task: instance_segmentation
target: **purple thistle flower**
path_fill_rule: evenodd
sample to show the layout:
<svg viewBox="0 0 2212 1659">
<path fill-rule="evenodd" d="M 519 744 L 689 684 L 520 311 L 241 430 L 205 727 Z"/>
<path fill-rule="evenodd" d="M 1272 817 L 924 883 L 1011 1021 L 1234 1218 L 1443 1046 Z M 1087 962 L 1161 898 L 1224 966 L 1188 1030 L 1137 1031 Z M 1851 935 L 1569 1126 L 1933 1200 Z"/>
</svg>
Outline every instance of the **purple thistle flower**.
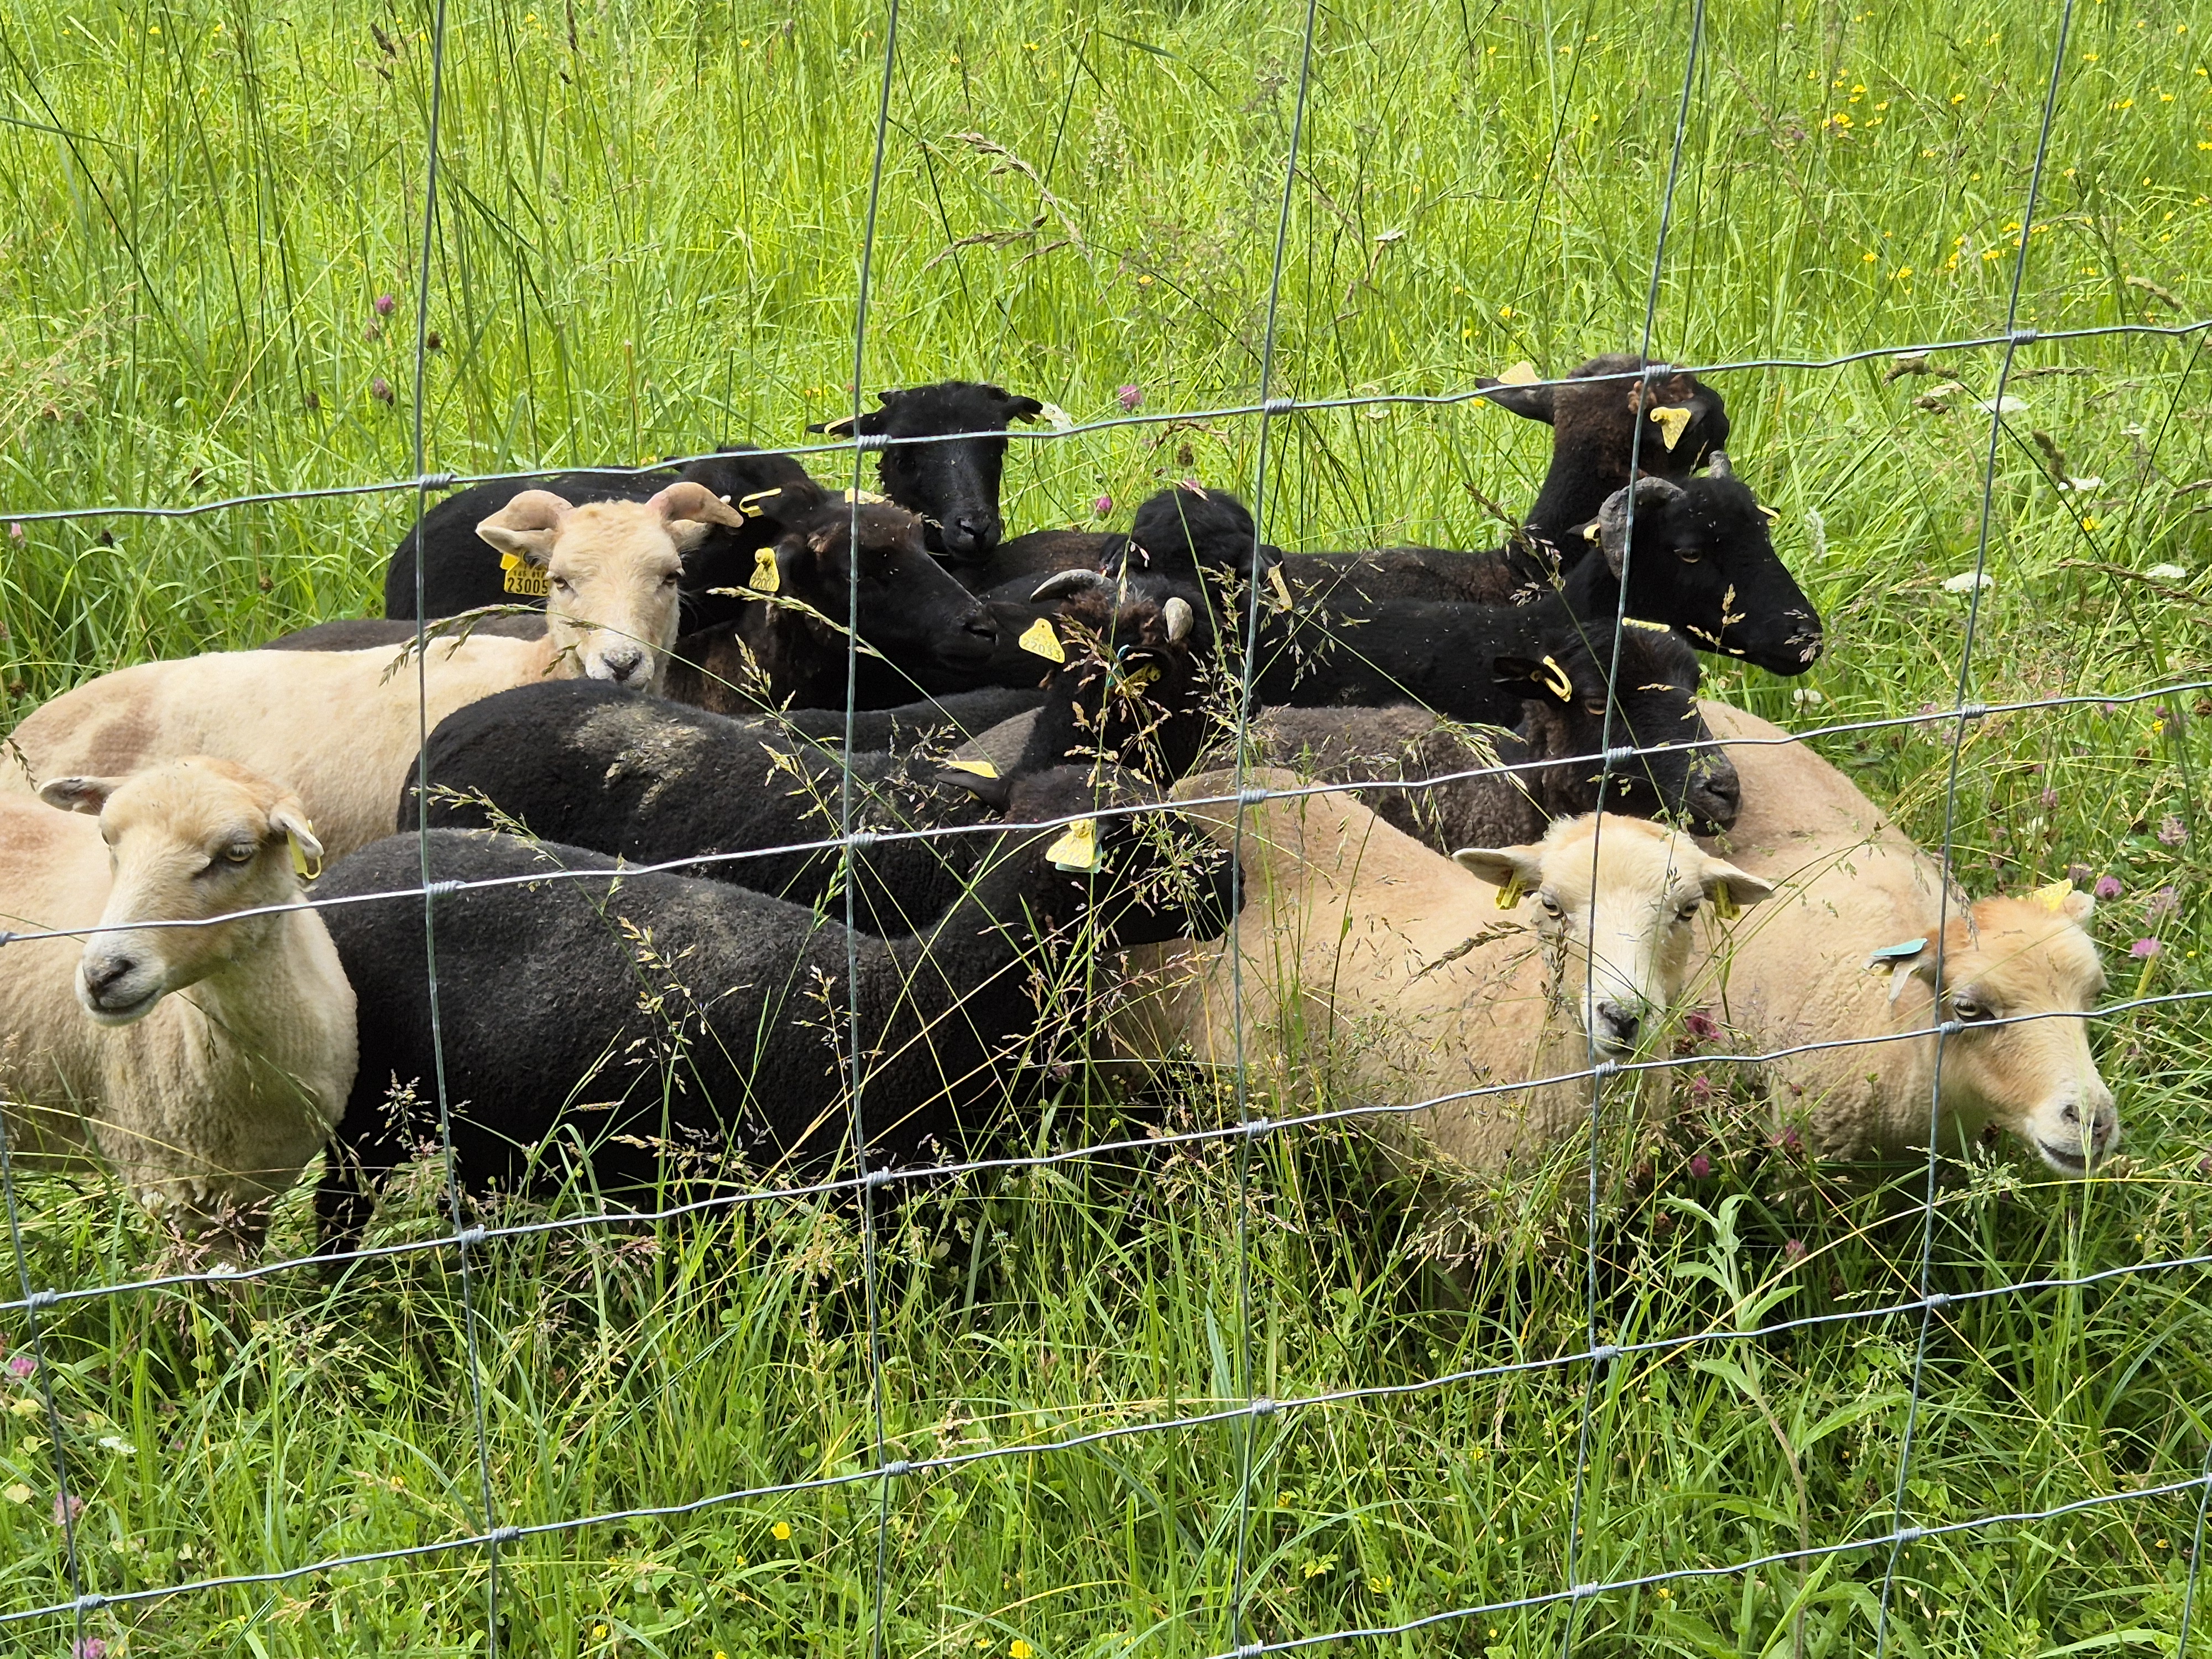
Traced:
<svg viewBox="0 0 2212 1659">
<path fill-rule="evenodd" d="M 1685 1028 L 1692 1042 L 1708 1041 L 1718 1036 L 1720 1029 L 1716 1020 L 1708 1013 L 1701 1010 L 1692 1010 L 1685 1016 Z"/>
<path fill-rule="evenodd" d="M 1701 1181 L 1709 1177 L 1711 1172 L 1711 1160 L 1702 1152 L 1692 1158 L 1688 1164 L 1688 1172 L 1693 1179 Z"/>
<path fill-rule="evenodd" d="M 1803 1259 L 1807 1253 L 1807 1247 L 1801 1239 L 1793 1237 L 1785 1240 L 1783 1248 L 1785 1259 L 1792 1264 Z"/>
<path fill-rule="evenodd" d="M 1700 1073 L 1691 1079 L 1689 1085 L 1690 1092 L 1696 1100 L 1703 1102 L 1710 1098 L 1712 1092 L 1712 1086 L 1705 1075 Z"/>
<path fill-rule="evenodd" d="M 1092 503 L 1095 516 L 1103 519 L 1110 515 L 1114 507 L 1114 500 L 1109 493 L 1102 493 Z"/>
<path fill-rule="evenodd" d="M 109 1646 L 104 1639 L 96 1638 L 84 1638 L 73 1642 L 71 1651 L 72 1659 L 106 1659 Z"/>
<path fill-rule="evenodd" d="M 2156 890 L 2146 902 L 2145 911 L 2147 921 L 2155 923 L 2172 915 L 2179 908 L 2179 896 L 2175 888 L 2170 884 Z"/>
<path fill-rule="evenodd" d="M 2121 896 L 2124 890 L 2122 884 L 2117 877 L 2106 873 L 2098 878 L 2093 889 L 2093 897 L 2101 902 L 2115 899 Z"/>
<path fill-rule="evenodd" d="M 392 295 L 386 293 L 377 296 L 373 302 L 373 307 L 380 317 L 389 317 L 396 307 L 397 301 Z"/>
<path fill-rule="evenodd" d="M 2183 845 L 2188 838 L 2188 831 L 2178 814 L 2169 813 L 2163 816 L 2156 833 L 2156 838 L 2161 844 L 2170 847 Z"/>
<path fill-rule="evenodd" d="M 377 400 L 390 404 L 394 401 L 394 392 L 387 380 L 380 376 L 373 380 L 370 390 L 372 397 Z"/>
<path fill-rule="evenodd" d="M 1116 399 L 1126 412 L 1133 413 L 1139 408 L 1143 400 L 1143 394 L 1140 388 L 1133 384 L 1126 384 L 1119 387 L 1115 394 Z"/>
<path fill-rule="evenodd" d="M 2160 941 L 2154 938 L 2141 938 L 2133 942 L 2130 947 L 2130 954 L 2131 957 L 2148 961 L 2160 955 L 2163 948 Z"/>
<path fill-rule="evenodd" d="M 27 1354 L 19 1354 L 8 1360 L 8 1370 L 12 1376 L 20 1380 L 30 1377 L 37 1369 L 37 1361 Z"/>
<path fill-rule="evenodd" d="M 81 1517 L 85 1507 L 84 1499 L 74 1494 L 62 1493 L 56 1495 L 52 1508 L 52 1516 L 55 1525 L 64 1525 L 72 1523 Z"/>
</svg>

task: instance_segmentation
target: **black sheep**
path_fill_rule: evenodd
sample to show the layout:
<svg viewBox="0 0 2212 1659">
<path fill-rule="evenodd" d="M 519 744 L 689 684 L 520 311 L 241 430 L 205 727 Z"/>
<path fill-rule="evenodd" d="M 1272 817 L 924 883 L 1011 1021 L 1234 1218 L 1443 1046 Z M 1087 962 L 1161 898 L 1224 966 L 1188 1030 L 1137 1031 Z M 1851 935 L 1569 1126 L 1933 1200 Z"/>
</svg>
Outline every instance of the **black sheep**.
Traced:
<svg viewBox="0 0 2212 1659">
<path fill-rule="evenodd" d="M 957 566 L 974 566 L 989 559 L 1003 535 L 1000 496 L 1006 439 L 1001 434 L 1012 422 L 1032 421 L 1044 408 L 1037 399 L 1009 392 L 994 385 L 967 381 L 944 382 L 878 394 L 880 408 L 854 418 L 848 416 L 810 426 L 811 433 L 882 438 L 886 443 L 878 459 L 878 478 L 886 496 L 924 518 L 930 550 Z M 951 434 L 976 434 L 949 441 L 915 441 Z"/>
<path fill-rule="evenodd" d="M 716 627 L 679 639 L 668 679 L 669 696 L 715 712 L 740 714 L 782 706 L 842 709 L 847 701 L 854 528 L 860 530 L 858 706 L 884 708 L 912 701 L 919 695 L 975 686 L 998 646 L 996 619 L 928 555 L 917 516 L 891 504 L 829 501 L 787 528 L 773 547 L 757 551 L 753 569 L 722 595 L 732 601 L 734 615 Z"/>
<path fill-rule="evenodd" d="M 994 830 L 975 886 L 935 928 L 888 940 L 854 937 L 813 911 L 729 884 L 667 874 L 624 875 L 604 855 L 479 831 L 434 831 L 426 852 L 433 880 L 472 882 L 583 870 L 595 874 L 465 888 L 434 901 L 443 1063 L 459 1178 L 469 1191 L 556 1187 L 563 1164 L 581 1164 L 599 1188 L 642 1199 L 658 1185 L 719 1176 L 774 1182 L 819 1178 L 843 1164 L 857 1111 L 874 1169 L 986 1141 L 992 1127 L 1034 1097 L 1039 1070 L 1088 1025 L 1079 1014 L 1046 1029 L 1036 1000 L 1062 980 L 1080 985 L 1080 961 L 1060 962 L 1078 926 L 1104 945 L 1153 942 L 1224 926 L 1230 866 L 1169 817 L 1086 818 L 1089 830 Z M 316 1201 L 325 1249 L 356 1245 L 383 1184 L 422 1141 L 424 1120 L 394 1107 L 411 1097 L 428 1113 L 434 1072 L 420 897 L 333 905 L 325 916 L 361 1006 L 359 1069 Z M 363 848 L 324 877 L 318 896 L 349 897 L 413 886 L 422 873 L 417 838 L 401 835 Z M 1089 810 L 1095 787 L 1084 772 L 1068 769 L 1012 782 L 999 801 L 1013 822 L 1045 821 Z M 848 951 L 858 960 L 857 1020 L 849 1016 Z M 862 1059 L 857 1089 L 846 1072 L 855 1047 Z"/>
<path fill-rule="evenodd" d="M 500 693 L 454 711 L 431 733 L 422 760 L 431 785 L 429 823 L 443 828 L 504 828 L 653 865 L 695 855 L 799 848 L 700 865 L 689 871 L 840 914 L 848 860 L 837 847 L 806 846 L 838 836 L 844 775 L 854 780 L 854 830 L 875 833 L 976 824 L 986 817 L 971 784 L 957 784 L 927 755 L 839 750 L 796 737 L 775 715 L 732 720 L 652 697 L 604 695 L 605 688 L 579 681 L 538 684 Z M 1067 659 L 1047 687 L 1044 706 L 1008 737 L 995 771 L 1011 779 L 1079 762 L 1142 769 L 1163 782 L 1180 775 L 1197 753 L 1200 734 L 1187 645 L 1167 618 L 1141 599 L 1119 608 L 1096 593 L 1062 621 L 1056 640 Z M 854 852 L 855 924 L 876 935 L 908 932 L 943 914 L 973 874 L 983 843 L 975 836 L 887 840 Z M 403 786 L 396 823 L 403 832 L 418 823 L 413 775 Z"/>
<path fill-rule="evenodd" d="M 1620 608 L 1623 569 L 1627 570 L 1628 613 L 1680 629 L 1702 649 L 1742 659 L 1781 676 L 1801 674 L 1819 657 L 1822 643 L 1820 622 L 1810 602 L 1773 550 L 1767 515 L 1748 488 L 1735 477 L 1724 453 L 1714 453 L 1711 474 L 1678 484 L 1662 478 L 1642 478 L 1635 487 L 1633 541 L 1630 542 L 1626 486 L 1604 501 L 1592 523 L 1573 538 L 1577 551 L 1560 571 L 1535 572 L 1528 554 L 1510 548 L 1470 554 L 1410 547 L 1370 553 L 1291 556 L 1283 568 L 1301 608 L 1338 606 L 1354 610 L 1374 602 L 1419 599 L 1493 604 L 1556 589 L 1573 615 L 1608 633 Z"/>
<path fill-rule="evenodd" d="M 1685 369 L 1655 364 L 1632 354 L 1607 354 L 1581 364 L 1557 386 L 1518 386 L 1486 377 L 1478 380 L 1490 403 L 1554 428 L 1553 455 L 1543 484 L 1524 521 L 1534 539 L 1552 544 L 1570 562 L 1577 556 L 1569 540 L 1615 491 L 1630 483 L 1632 476 L 1662 477 L 1680 483 L 1725 447 L 1729 427 L 1722 395 Z M 1634 438 L 1642 415 L 1642 440 Z"/>
</svg>

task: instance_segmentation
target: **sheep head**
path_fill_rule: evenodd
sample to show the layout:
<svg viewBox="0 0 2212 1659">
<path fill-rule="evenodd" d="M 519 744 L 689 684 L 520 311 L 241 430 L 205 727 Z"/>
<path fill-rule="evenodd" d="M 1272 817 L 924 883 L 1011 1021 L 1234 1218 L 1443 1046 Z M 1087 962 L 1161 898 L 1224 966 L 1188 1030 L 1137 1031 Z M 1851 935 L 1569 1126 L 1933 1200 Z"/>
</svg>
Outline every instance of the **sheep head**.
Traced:
<svg viewBox="0 0 2212 1659">
<path fill-rule="evenodd" d="M 88 1016 L 102 1025 L 125 1026 L 147 1016 L 165 995 L 198 982 L 266 939 L 283 918 L 264 915 L 190 927 L 147 926 L 153 923 L 198 922 L 295 900 L 304 876 L 319 870 L 323 850 L 296 793 L 224 760 L 194 756 L 118 777 L 75 776 L 50 780 L 39 792 L 47 805 L 96 817 L 113 859 L 113 873 L 100 927 L 85 945 L 75 978 L 77 999 Z"/>
<path fill-rule="evenodd" d="M 878 394 L 878 410 L 811 425 L 808 430 L 841 436 L 858 435 L 885 439 L 877 468 L 884 495 L 924 520 L 931 550 L 961 563 L 987 560 L 1003 536 L 1000 495 L 1006 440 L 1001 434 L 1012 422 L 1035 420 L 1045 407 L 1038 400 L 983 382 L 949 381 Z M 975 434 L 950 441 L 912 442 L 958 434 Z"/>
<path fill-rule="evenodd" d="M 1709 905 L 1724 920 L 1771 895 L 1772 884 L 1699 850 L 1687 836 L 1639 819 L 1593 814 L 1555 823 L 1538 844 L 1459 850 L 1453 858 L 1477 877 L 1500 888 L 1499 906 L 1533 908 L 1533 928 L 1547 944 L 1553 965 L 1553 993 L 1575 1007 L 1583 1030 L 1599 1053 L 1616 1058 L 1632 1054 L 1682 990 L 1697 915 Z"/>
<path fill-rule="evenodd" d="M 972 672 L 996 647 L 999 624 L 987 607 L 929 555 L 921 519 L 904 507 L 888 502 L 832 501 L 807 515 L 766 553 L 755 587 L 802 602 L 829 619 L 833 629 L 841 630 L 857 599 L 859 635 L 866 646 L 896 662 L 925 662 L 954 673 Z M 842 631 L 825 630 L 814 625 L 842 657 L 845 641 Z"/>
<path fill-rule="evenodd" d="M 1958 1029 L 1942 1039 L 1942 1105 L 1971 1133 L 1992 1122 L 2020 1136 L 2057 1172 L 2075 1177 L 2087 1174 L 2118 1146 L 2121 1131 L 2113 1096 L 2100 1074 L 2088 1043 L 2086 1015 L 2106 987 L 2095 945 L 2082 926 L 2095 908 L 2093 897 L 2062 884 L 2025 898 L 1990 897 L 1950 918 L 1945 931 L 1939 981 L 1936 943 L 1928 939 L 1911 956 L 1881 957 L 1901 987 L 1915 981 L 1935 996 L 1931 1022 L 1956 1023 Z"/>
<path fill-rule="evenodd" d="M 479 538 L 507 556 L 541 568 L 546 572 L 548 631 L 554 653 L 553 676 L 594 678 L 658 692 L 679 626 L 679 586 L 685 556 L 697 549 L 714 526 L 741 526 L 743 514 L 694 481 L 673 483 L 645 501 L 606 501 L 575 505 L 548 490 L 524 490 L 476 528 Z"/>
</svg>

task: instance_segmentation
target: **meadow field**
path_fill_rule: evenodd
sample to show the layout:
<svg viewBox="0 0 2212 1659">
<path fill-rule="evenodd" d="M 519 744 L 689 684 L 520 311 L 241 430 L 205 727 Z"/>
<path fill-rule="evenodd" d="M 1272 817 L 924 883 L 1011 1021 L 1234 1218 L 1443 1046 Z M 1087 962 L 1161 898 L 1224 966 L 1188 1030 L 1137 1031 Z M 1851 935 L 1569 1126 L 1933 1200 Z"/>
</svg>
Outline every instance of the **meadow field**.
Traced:
<svg viewBox="0 0 2212 1659">
<path fill-rule="evenodd" d="M 0 1624 L 0 1651 L 122 1656 L 482 1654 L 490 1552 L 407 1553 L 592 1514 L 698 1506 L 528 1534 L 497 1551 L 498 1651 L 519 1655 L 1193 1656 L 1888 1535 L 1909 1421 L 1902 1522 L 1938 1528 L 2081 1504 L 2048 1518 L 1525 1607 L 1316 1649 L 1331 1654 L 2175 1656 L 2212 1437 L 2212 1017 L 2201 1002 L 2141 1008 L 2098 1022 L 2094 1040 L 2125 1124 L 2124 1149 L 2093 1181 L 2069 1183 L 1998 1142 L 1945 1168 L 1928 1283 L 1960 1300 L 1920 1319 L 1924 1168 L 1842 1168 L 1809 1159 L 1723 1069 L 1623 1158 L 1587 1237 L 1578 1198 L 1589 1149 L 1568 1148 L 1467 1261 L 1444 1263 L 1382 1159 L 1346 1126 L 1109 1157 L 933 1186 L 889 1208 L 878 1231 L 881 1401 L 873 1390 L 860 1240 L 849 1206 L 769 1204 L 659 1231 L 583 1227 L 498 1241 L 464 1285 L 453 1249 L 88 1297 L 40 1310 L 22 1297 L 143 1275 L 159 1242 L 123 1194 L 43 1178 L 12 1185 L 17 1272 L 1 1322 L 0 1614 L 330 1559 L 400 1552 L 330 1570 Z M 2212 372 L 2203 332 L 2039 339 L 2018 349 L 1988 472 L 2002 351 L 1948 349 L 1899 375 L 1888 349 L 2002 334 L 2021 244 L 2021 325 L 2045 331 L 2212 316 L 2212 15 L 2171 0 L 1741 1 L 1703 14 L 1670 224 L 1652 286 L 1693 19 L 1683 1 L 1317 7 L 1278 291 L 1272 281 L 1308 14 L 1295 0 L 904 0 L 890 80 L 862 389 L 994 379 L 1079 421 L 1249 404 L 1258 396 L 1273 294 L 1275 397 L 1447 394 L 1522 359 L 1551 371 L 1636 348 L 1695 365 L 1871 354 L 1844 365 L 1718 372 L 1738 472 L 1778 512 L 1775 539 L 1828 625 L 1825 659 L 1801 681 L 1708 663 L 1707 690 L 1795 728 L 1935 714 L 1956 699 L 1987 475 L 1990 507 L 1971 699 L 2086 698 L 1964 727 L 1954 864 L 1970 892 L 2020 891 L 2079 867 L 2112 879 L 2094 924 L 2118 999 L 2190 989 L 2210 945 L 2203 817 L 2212 704 Z M 322 617 L 374 614 L 386 556 L 416 508 L 414 491 L 292 499 L 173 518 L 33 516 L 405 480 L 420 327 L 424 465 L 433 472 L 642 461 L 848 413 L 885 30 L 880 5 L 453 0 L 445 14 L 436 230 L 418 303 L 434 28 L 426 6 L 0 2 L 0 726 L 88 676 L 153 657 L 252 644 Z M 1017 443 L 1007 464 L 1012 528 L 1117 521 L 1161 480 L 1194 477 L 1252 498 L 1269 539 L 1297 550 L 1413 542 L 1486 547 L 1540 477 L 1549 433 L 1478 401 L 1130 424 Z M 1954 722 L 1869 729 L 1821 741 L 1926 846 L 1943 842 Z M 1144 1132 L 1077 1079 L 1016 1139 L 1041 1152 Z M 1759 1340 L 1444 1378 L 1614 1343 L 1868 1311 Z M 882 1480 L 872 1468 L 1221 1412 L 1196 1424 Z M 370 1242 L 434 1237 L 449 1226 L 427 1162 Z M 304 1189 L 278 1218 L 271 1254 L 313 1249 Z M 1402 1388 L 1254 1417 L 1250 1398 Z M 2197 1583 L 2188 1656 L 2212 1655 L 2212 1575 Z M 2060 70 L 2039 197 L 2030 179 L 2054 60 Z"/>
</svg>

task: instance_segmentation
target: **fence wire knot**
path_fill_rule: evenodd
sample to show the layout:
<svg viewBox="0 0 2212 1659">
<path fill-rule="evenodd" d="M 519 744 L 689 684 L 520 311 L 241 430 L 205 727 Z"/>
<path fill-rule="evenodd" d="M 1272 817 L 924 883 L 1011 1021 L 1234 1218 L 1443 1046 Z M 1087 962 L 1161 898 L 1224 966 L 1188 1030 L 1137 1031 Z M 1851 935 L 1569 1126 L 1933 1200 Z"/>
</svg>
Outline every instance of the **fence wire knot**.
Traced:
<svg viewBox="0 0 2212 1659">
<path fill-rule="evenodd" d="M 1591 1075 L 1595 1082 L 1601 1084 L 1620 1074 L 1623 1069 L 1620 1062 L 1607 1059 L 1597 1061 L 1591 1068 Z"/>
<path fill-rule="evenodd" d="M 878 433 L 859 433 L 854 434 L 854 444 L 856 452 L 867 452 L 886 449 L 889 445 L 889 434 Z"/>
<path fill-rule="evenodd" d="M 23 1305 L 27 1311 L 34 1313 L 58 1304 L 61 1299 L 59 1292 L 51 1288 L 29 1292 L 25 1297 Z"/>
<path fill-rule="evenodd" d="M 1948 1308 L 1954 1299 L 1948 1293 L 1936 1292 L 1931 1294 L 1926 1298 L 1925 1306 L 1931 1312 L 1941 1311 Z"/>
<path fill-rule="evenodd" d="M 74 1604 L 74 1610 L 79 1613 L 96 1612 L 104 1608 L 108 1603 L 108 1598 L 102 1595 L 88 1593 L 77 1597 Z"/>
<path fill-rule="evenodd" d="M 1297 406 L 1296 398 L 1277 396 L 1267 398 L 1261 405 L 1261 412 L 1269 416 L 1283 415 L 1294 411 Z"/>
<path fill-rule="evenodd" d="M 1601 1366 L 1608 1364 L 1620 1358 L 1621 1351 L 1618 1345 L 1604 1344 L 1592 1348 L 1589 1352 L 1589 1359 L 1594 1365 Z"/>
<path fill-rule="evenodd" d="M 1249 1403 L 1249 1410 L 1254 1416 L 1271 1416 L 1276 1414 L 1279 1409 L 1279 1402 L 1266 1396 L 1255 1396 Z"/>
<path fill-rule="evenodd" d="M 1959 1036 L 1965 1029 L 1964 1022 L 1955 1019 L 1941 1022 L 1935 1029 L 1940 1039 Z"/>
<path fill-rule="evenodd" d="M 442 490 L 453 488 L 458 481 L 457 474 L 450 471 L 420 475 L 416 481 L 417 488 L 423 490 Z"/>
<path fill-rule="evenodd" d="M 483 1244 L 487 1239 L 487 1230 L 483 1225 L 478 1224 L 459 1231 L 455 1237 L 455 1243 L 465 1249 Z"/>
<path fill-rule="evenodd" d="M 1572 1599 L 1578 1601 L 1597 1595 L 1603 1587 L 1597 1583 L 1586 1581 L 1574 1585 L 1571 1588 L 1570 1594 Z"/>
<path fill-rule="evenodd" d="M 492 1529 L 487 1535 L 487 1542 L 495 1548 L 501 1545 L 519 1542 L 523 1535 L 520 1526 L 506 1525 Z"/>
<path fill-rule="evenodd" d="M 1899 1546 L 1907 1545 L 1918 1541 L 1926 1535 L 1925 1529 L 1916 1525 L 1899 1528 L 1893 1535 L 1893 1542 Z"/>
<path fill-rule="evenodd" d="M 1276 1127 L 1273 1121 L 1264 1115 L 1246 1120 L 1240 1127 L 1243 1133 L 1249 1139 L 1255 1139 L 1264 1135 Z"/>
<path fill-rule="evenodd" d="M 878 832 L 865 830 L 857 830 L 850 833 L 846 839 L 848 848 L 855 852 L 868 850 L 875 847 L 878 840 Z"/>
<path fill-rule="evenodd" d="M 1257 786 L 1247 786 L 1238 791 L 1237 798 L 1237 804 L 1242 806 L 1259 805 L 1269 799 L 1269 793 L 1265 787 Z"/>
<path fill-rule="evenodd" d="M 441 896 L 459 892 L 465 890 L 469 884 L 460 878 L 449 878 L 442 880 L 434 880 L 426 884 L 423 890 L 427 896 Z"/>
<path fill-rule="evenodd" d="M 2039 337 L 2039 331 L 2033 327 L 2021 327 L 2012 330 L 2007 337 L 2009 344 L 2015 348 L 2034 343 Z"/>
<path fill-rule="evenodd" d="M 885 1478 L 896 1478 L 910 1474 L 913 1470 L 913 1463 L 907 1460 L 895 1460 L 883 1464 L 879 1472 Z"/>
</svg>

